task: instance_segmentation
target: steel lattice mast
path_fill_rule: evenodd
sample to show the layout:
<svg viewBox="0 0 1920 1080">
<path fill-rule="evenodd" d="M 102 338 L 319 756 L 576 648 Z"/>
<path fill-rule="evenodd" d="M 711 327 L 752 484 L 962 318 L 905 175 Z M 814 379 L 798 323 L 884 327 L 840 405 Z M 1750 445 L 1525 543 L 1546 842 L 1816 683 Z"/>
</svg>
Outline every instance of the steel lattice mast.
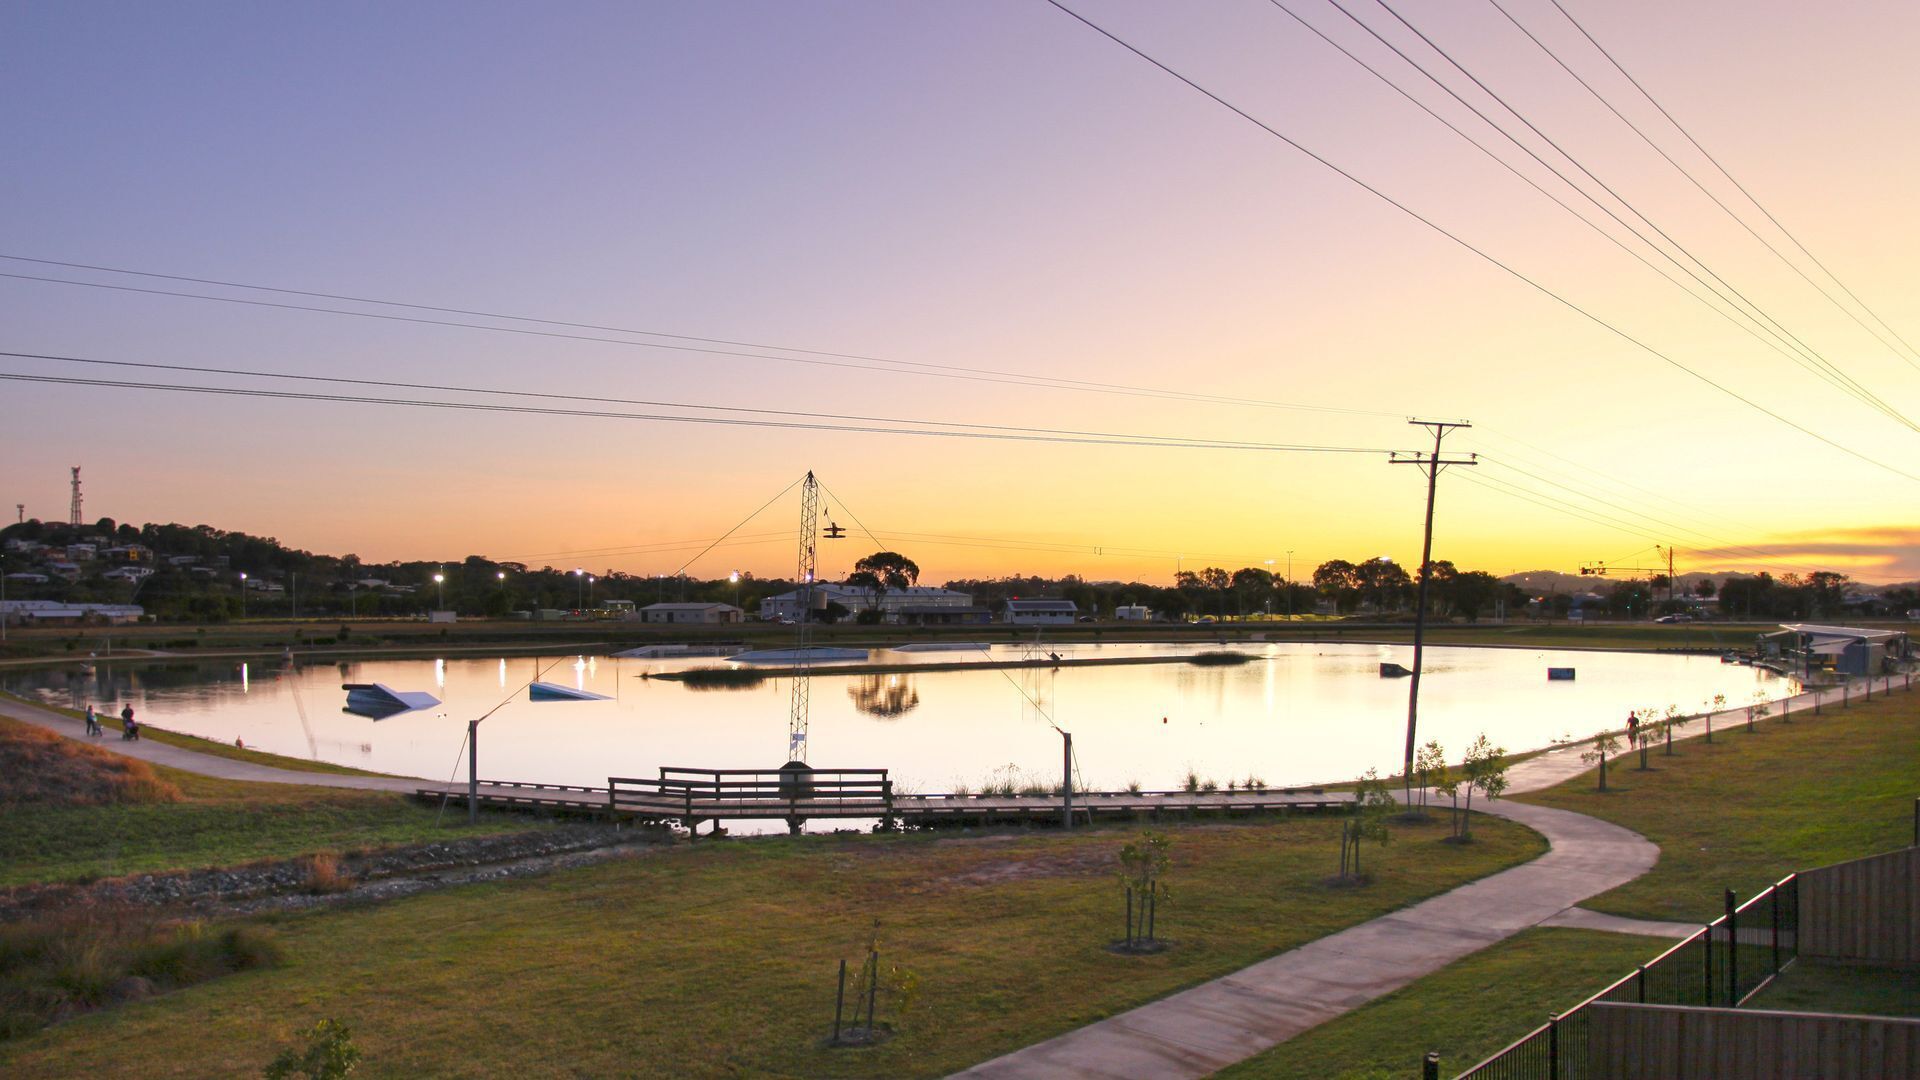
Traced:
<svg viewBox="0 0 1920 1080">
<path fill-rule="evenodd" d="M 810 703 L 810 673 L 813 603 L 816 570 L 816 547 L 819 487 L 813 473 L 809 470 L 802 485 L 801 514 L 798 557 L 799 610 L 796 621 L 795 655 L 791 702 L 788 759 L 790 764 L 806 764 Z"/>
</svg>

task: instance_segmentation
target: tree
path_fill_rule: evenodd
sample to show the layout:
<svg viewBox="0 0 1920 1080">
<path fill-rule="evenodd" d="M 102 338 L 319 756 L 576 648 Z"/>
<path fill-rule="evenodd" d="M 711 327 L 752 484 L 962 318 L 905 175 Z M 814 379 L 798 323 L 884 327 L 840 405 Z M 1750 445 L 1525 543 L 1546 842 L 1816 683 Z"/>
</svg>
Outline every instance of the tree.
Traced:
<svg viewBox="0 0 1920 1080">
<path fill-rule="evenodd" d="M 1355 566 L 1356 583 L 1362 598 L 1372 603 L 1378 612 L 1398 611 L 1412 587 L 1412 581 L 1405 569 L 1384 556 L 1366 561 Z"/>
<path fill-rule="evenodd" d="M 1207 567 L 1200 572 L 1199 579 L 1205 588 L 1213 592 L 1216 598 L 1216 614 L 1225 617 L 1225 599 L 1232 582 L 1231 576 L 1223 569 L 1216 567 Z"/>
<path fill-rule="evenodd" d="M 1331 560 L 1320 565 L 1313 573 L 1312 580 L 1316 589 L 1335 604 L 1336 610 L 1343 614 L 1351 613 L 1358 605 L 1360 598 L 1360 581 L 1355 564 L 1342 560 Z"/>
<path fill-rule="evenodd" d="M 1361 849 L 1364 841 L 1370 840 L 1382 846 L 1391 841 L 1387 821 L 1397 806 L 1386 784 L 1371 767 L 1359 779 L 1351 816 L 1343 822 L 1340 870 L 1341 880 L 1365 881 L 1361 866 Z"/>
<path fill-rule="evenodd" d="M 1507 587 L 1491 574 L 1484 571 L 1467 571 L 1455 574 L 1449 581 L 1449 588 L 1452 610 L 1471 622 L 1476 622 L 1482 610 L 1495 602 Z"/>
<path fill-rule="evenodd" d="M 1457 841 L 1463 839 L 1462 830 L 1463 818 L 1460 807 L 1459 797 L 1463 779 L 1449 770 L 1443 768 L 1433 783 L 1434 790 L 1451 800 L 1450 821 L 1451 829 L 1450 838 Z"/>
<path fill-rule="evenodd" d="M 879 551 L 858 560 L 854 565 L 854 571 L 846 580 L 847 584 L 871 589 L 874 599 L 869 608 L 878 609 L 886 591 L 893 590 L 905 590 L 916 583 L 921 569 L 910 559 L 893 551 Z"/>
<path fill-rule="evenodd" d="M 1155 942 L 1155 920 L 1158 899 L 1170 896 L 1164 878 L 1170 870 L 1171 840 L 1163 834 L 1146 830 L 1135 840 L 1124 845 L 1119 854 L 1120 878 L 1127 900 L 1127 925 L 1125 945 L 1129 950 L 1150 947 Z"/>
<path fill-rule="evenodd" d="M 1618 751 L 1618 741 L 1612 732 L 1603 730 L 1592 741 L 1592 749 L 1582 755 L 1582 762 L 1588 764 L 1598 764 L 1598 791 L 1607 792 L 1606 767 L 1608 757 Z"/>
<path fill-rule="evenodd" d="M 1430 740 L 1419 749 L 1414 764 L 1416 782 L 1420 787 L 1419 804 L 1423 812 L 1429 803 L 1427 789 L 1436 785 L 1437 779 L 1443 776 L 1446 771 L 1444 751 L 1438 740 Z"/>
<path fill-rule="evenodd" d="M 1508 764 L 1503 748 L 1492 745 L 1482 732 L 1468 748 L 1462 765 L 1466 775 L 1467 814 L 1471 814 L 1471 804 L 1474 790 L 1478 789 L 1490 800 L 1499 798 L 1507 786 L 1506 772 Z M 1470 839 L 1470 820 L 1463 817 L 1460 838 Z"/>
<path fill-rule="evenodd" d="M 1261 568 L 1244 567 L 1233 572 L 1231 579 L 1231 587 L 1235 597 L 1237 613 L 1243 615 L 1260 610 L 1273 598 L 1275 579 L 1271 572 Z"/>
</svg>

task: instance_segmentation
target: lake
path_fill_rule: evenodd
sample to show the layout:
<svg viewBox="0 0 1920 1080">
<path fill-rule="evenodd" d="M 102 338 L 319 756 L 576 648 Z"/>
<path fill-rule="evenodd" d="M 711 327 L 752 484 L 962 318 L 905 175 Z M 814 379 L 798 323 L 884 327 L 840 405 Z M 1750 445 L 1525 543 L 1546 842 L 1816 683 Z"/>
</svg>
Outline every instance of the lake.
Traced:
<svg viewBox="0 0 1920 1080">
<path fill-rule="evenodd" d="M 1189 773 L 1224 785 L 1254 777 L 1276 787 L 1349 780 L 1368 767 L 1397 772 L 1404 745 L 1409 680 L 1378 675 L 1381 662 L 1411 665 L 1410 646 L 1289 643 L 1232 646 L 1252 659 L 1235 667 L 1171 663 L 1002 670 L 971 669 L 838 675 L 822 664 L 811 679 L 810 763 L 821 769 L 887 767 L 906 789 L 932 793 L 1004 779 L 1057 782 L 1061 765 L 1060 728 L 1072 732 L 1081 782 L 1096 789 L 1180 787 Z M 736 666 L 715 658 L 639 659 L 569 657 L 317 662 L 102 662 L 92 674 L 70 669 L 9 673 L 0 684 L 22 696 L 114 714 L 129 701 L 144 722 L 274 753 L 429 779 L 463 779 L 465 723 L 498 707 L 480 728 L 480 774 L 487 779 L 598 785 L 610 775 L 649 776 L 660 766 L 775 769 L 785 760 L 791 679 L 771 677 L 753 686 L 704 689 L 648 676 L 692 668 Z M 1795 681 L 1712 657 L 1498 648 L 1430 647 L 1422 685 L 1419 740 L 1439 739 L 1452 759 L 1479 733 L 1516 752 L 1622 725 L 1629 709 L 1676 705 L 1693 712 L 1721 693 L 1730 707 L 1794 693 Z M 427 691 L 443 700 L 437 707 L 375 720 L 343 712 L 345 682 Z M 1066 658 L 1186 656 L 1206 646 L 1048 644 L 1039 648 Z M 996 645 L 983 652 L 875 652 L 870 663 L 957 664 L 982 658 L 1021 659 L 1033 646 Z M 607 695 L 606 701 L 534 702 L 523 688 L 544 670 L 544 681 Z M 1547 681 L 1548 666 L 1576 668 L 1573 681 Z"/>
</svg>

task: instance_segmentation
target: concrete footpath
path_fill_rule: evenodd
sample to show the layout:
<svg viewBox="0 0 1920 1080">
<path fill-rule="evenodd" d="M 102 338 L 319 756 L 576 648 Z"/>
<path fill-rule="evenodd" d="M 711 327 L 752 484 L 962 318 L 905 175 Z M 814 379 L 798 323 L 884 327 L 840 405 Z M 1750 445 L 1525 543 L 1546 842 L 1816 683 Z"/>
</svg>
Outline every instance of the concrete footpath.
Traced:
<svg viewBox="0 0 1920 1080">
<path fill-rule="evenodd" d="M 1260 962 L 1238 972 L 982 1064 L 958 1075 L 971 1077 L 1068 1078 L 1199 1078 L 1256 1054 L 1514 934 L 1559 915 L 1583 899 L 1632 880 L 1654 866 L 1658 847 L 1629 830 L 1566 811 L 1496 800 L 1479 810 L 1522 823 L 1546 836 L 1553 848 L 1542 857 Z"/>
<path fill-rule="evenodd" d="M 1683 939 L 1699 926 L 1628 919 L 1578 908 L 1578 902 L 1633 880 L 1654 867 L 1659 848 L 1634 832 L 1581 814 L 1505 801 L 1475 800 L 1474 809 L 1528 826 L 1548 838 L 1550 851 L 1534 860 L 1244 968 L 1237 972 L 976 1066 L 958 1076 L 986 1078 L 1106 1078 L 1125 1080 L 1203 1077 L 1269 1048 L 1532 926 L 1560 926 Z M 1590 770 L 1581 757 L 1589 745 L 1556 747 L 1509 768 L 1508 793 L 1542 790 Z M 1744 706 L 1675 725 L 1672 738 L 1677 742 L 1745 722 Z M 1784 707 L 1797 713 L 1841 702 L 1842 691 L 1830 690 L 1787 699 Z M 1783 703 L 1774 703 L 1771 716 L 1778 718 Z"/>
</svg>

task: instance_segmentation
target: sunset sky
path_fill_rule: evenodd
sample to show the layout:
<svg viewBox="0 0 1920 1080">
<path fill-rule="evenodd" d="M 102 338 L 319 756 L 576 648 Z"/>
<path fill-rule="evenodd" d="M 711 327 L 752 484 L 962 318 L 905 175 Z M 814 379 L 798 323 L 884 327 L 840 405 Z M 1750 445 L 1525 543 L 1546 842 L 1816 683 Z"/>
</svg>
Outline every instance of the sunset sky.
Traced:
<svg viewBox="0 0 1920 1080">
<path fill-rule="evenodd" d="M 1545 133 L 1756 307 L 1788 359 L 1631 258 L 1264 0 L 1169 4 L 1068 0 L 1070 7 L 1434 223 L 1672 359 L 1641 349 L 1421 223 L 1041 0 L 941 3 L 0 4 L 1 273 L 251 300 L 247 305 L 0 276 L 0 351 L 454 387 L 423 391 L 0 357 L 0 373 L 689 416 L 671 403 L 899 420 L 1378 450 L 1365 454 L 1009 441 L 435 409 L 7 381 L 4 385 L 0 503 L 64 520 L 69 465 L 84 466 L 87 517 L 213 524 L 364 559 L 488 557 L 667 573 L 812 468 L 830 488 L 829 515 L 917 558 L 928 581 L 1019 572 L 1168 581 L 1179 567 L 1418 556 L 1424 479 L 1383 452 L 1431 447 L 1409 416 L 1470 419 L 1445 448 L 1485 462 L 1442 474 L 1434 556 L 1499 573 L 1653 559 L 1652 544 L 1675 545 L 1681 570 L 1839 570 L 1875 583 L 1920 578 L 1920 352 L 1920 220 L 1912 203 L 1920 167 L 1920 4 L 1885 2 L 1560 2 L 1739 182 L 1891 329 L 1884 329 L 1756 209 L 1546 0 L 1498 1 L 1853 315 L 1844 314 L 1615 118 L 1488 2 L 1387 1 Z M 1697 286 L 1350 22 L 1329 0 L 1284 3 L 1690 287 Z M 789 494 L 687 572 L 792 574 L 797 501 Z M 1338 0 L 1630 220 L 1634 218 L 1370 0 Z M 582 324 L 591 330 L 59 267 L 20 257 Z M 873 548 L 861 535 L 822 551 L 830 575 Z M 474 388 L 591 399 L 476 398 Z"/>
</svg>

